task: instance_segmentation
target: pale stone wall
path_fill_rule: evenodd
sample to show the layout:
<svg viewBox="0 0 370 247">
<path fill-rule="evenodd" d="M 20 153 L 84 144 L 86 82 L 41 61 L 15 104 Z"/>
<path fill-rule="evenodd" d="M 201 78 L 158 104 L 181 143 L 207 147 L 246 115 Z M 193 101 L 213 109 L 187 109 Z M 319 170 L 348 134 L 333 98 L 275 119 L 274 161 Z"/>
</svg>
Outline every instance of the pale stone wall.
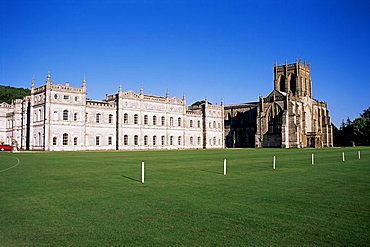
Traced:
<svg viewBox="0 0 370 247">
<path fill-rule="evenodd" d="M 89 150 L 125 150 L 148 149 L 170 149 L 223 148 L 223 106 L 212 106 L 207 110 L 191 109 L 187 107 L 185 96 L 181 101 L 178 97 L 169 98 L 168 94 L 164 97 L 145 95 L 142 89 L 139 95 L 132 91 L 122 92 L 121 87 L 117 94 L 106 96 L 105 100 L 101 101 L 87 100 L 86 95 L 86 80 L 81 88 L 74 88 L 69 85 L 53 84 L 48 73 L 46 84 L 40 87 L 36 88 L 32 82 L 31 96 L 25 98 L 12 105 L 2 104 L 0 108 L 0 138 L 17 141 L 22 149 L 60 151 Z M 212 124 L 211 128 L 204 129 L 204 122 Z M 204 145 L 206 139 L 212 140 L 212 143 Z"/>
</svg>

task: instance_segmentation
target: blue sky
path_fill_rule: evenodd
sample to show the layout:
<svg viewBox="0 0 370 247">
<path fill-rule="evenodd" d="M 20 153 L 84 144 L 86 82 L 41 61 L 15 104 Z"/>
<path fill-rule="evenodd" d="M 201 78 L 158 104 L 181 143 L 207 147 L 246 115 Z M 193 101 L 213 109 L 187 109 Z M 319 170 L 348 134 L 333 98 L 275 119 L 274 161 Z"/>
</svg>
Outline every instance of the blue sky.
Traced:
<svg viewBox="0 0 370 247">
<path fill-rule="evenodd" d="M 47 70 L 51 70 L 52 82 L 57 83 L 70 82 L 72 86 L 80 86 L 86 73 L 89 98 L 103 99 L 105 94 L 115 93 L 122 82 L 124 90 L 133 90 L 137 92 L 143 87 L 146 94 L 164 95 L 167 87 L 172 97 L 186 95 L 188 105 L 207 96 L 210 102 L 220 102 L 222 98 L 228 104 L 257 101 L 260 94 L 266 96 L 273 88 L 273 63 L 294 62 L 296 57 L 310 61 L 314 98 L 328 103 L 332 120 L 337 126 L 349 116 L 352 120 L 369 107 L 370 89 L 370 5 L 367 1 L 189 1 L 182 0 L 135 1 L 34 1 L 0 0 L 0 84 L 29 88 L 34 75 L 38 87 L 46 81 Z"/>
</svg>

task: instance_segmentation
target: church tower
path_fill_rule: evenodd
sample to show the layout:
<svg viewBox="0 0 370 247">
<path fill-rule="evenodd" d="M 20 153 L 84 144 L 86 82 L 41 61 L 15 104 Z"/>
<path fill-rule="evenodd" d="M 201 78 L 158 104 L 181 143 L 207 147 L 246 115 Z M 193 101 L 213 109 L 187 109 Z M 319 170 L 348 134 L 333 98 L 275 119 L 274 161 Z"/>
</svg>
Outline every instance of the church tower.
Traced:
<svg viewBox="0 0 370 247">
<path fill-rule="evenodd" d="M 287 93 L 295 97 L 303 97 L 308 96 L 306 97 L 312 98 L 312 84 L 310 72 L 310 64 L 305 62 L 305 60 L 303 64 L 301 59 L 299 62 L 296 58 L 296 62 L 288 65 L 286 61 L 284 65 L 277 66 L 277 64 L 274 65 L 274 89 L 278 91 Z"/>
</svg>

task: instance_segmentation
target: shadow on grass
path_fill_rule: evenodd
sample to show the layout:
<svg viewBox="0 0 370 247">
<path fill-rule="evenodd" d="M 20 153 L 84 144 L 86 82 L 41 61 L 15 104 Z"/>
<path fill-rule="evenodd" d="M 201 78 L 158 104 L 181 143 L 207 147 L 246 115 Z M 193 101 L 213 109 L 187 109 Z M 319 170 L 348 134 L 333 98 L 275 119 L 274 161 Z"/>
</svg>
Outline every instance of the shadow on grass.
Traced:
<svg viewBox="0 0 370 247">
<path fill-rule="evenodd" d="M 141 183 L 142 182 L 138 179 L 133 178 L 128 176 L 122 175 L 121 174 L 122 177 L 127 179 Z"/>
<path fill-rule="evenodd" d="M 210 170 L 199 169 L 201 170 L 199 171 L 206 172 L 216 174 L 223 175 L 223 173 L 222 172 L 218 172 Z"/>
</svg>

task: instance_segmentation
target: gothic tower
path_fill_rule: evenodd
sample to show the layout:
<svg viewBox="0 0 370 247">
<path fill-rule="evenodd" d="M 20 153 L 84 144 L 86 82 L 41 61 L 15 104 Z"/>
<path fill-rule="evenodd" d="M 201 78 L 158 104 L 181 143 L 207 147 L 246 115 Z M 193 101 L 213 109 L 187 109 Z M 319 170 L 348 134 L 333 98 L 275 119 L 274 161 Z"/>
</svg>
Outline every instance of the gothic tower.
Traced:
<svg viewBox="0 0 370 247">
<path fill-rule="evenodd" d="M 284 92 L 296 97 L 302 97 L 307 96 L 308 98 L 312 98 L 312 84 L 310 72 L 310 64 L 303 63 L 296 58 L 296 62 L 292 64 L 287 64 L 287 62 L 283 65 L 278 66 L 276 63 L 274 66 L 274 89 L 281 92 Z"/>
</svg>

